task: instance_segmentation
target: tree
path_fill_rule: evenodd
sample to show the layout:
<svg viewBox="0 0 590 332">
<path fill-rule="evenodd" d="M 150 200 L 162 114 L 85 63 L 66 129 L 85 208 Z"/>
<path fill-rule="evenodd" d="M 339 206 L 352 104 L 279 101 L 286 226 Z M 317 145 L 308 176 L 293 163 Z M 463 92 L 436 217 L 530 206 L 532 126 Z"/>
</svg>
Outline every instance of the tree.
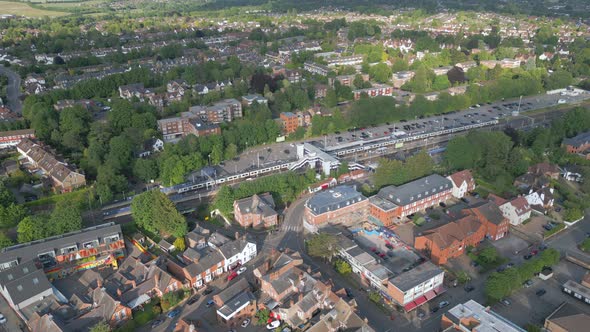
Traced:
<svg viewBox="0 0 590 332">
<path fill-rule="evenodd" d="M 380 83 L 384 83 L 390 80 L 391 78 L 391 73 L 392 75 L 391 69 L 387 64 L 383 63 L 379 63 L 369 68 L 369 74 L 375 81 Z"/>
<path fill-rule="evenodd" d="M 494 247 L 485 247 L 478 255 L 478 260 L 485 264 L 494 264 L 499 258 L 499 257 L 498 253 Z"/>
<path fill-rule="evenodd" d="M 59 235 L 82 229 L 82 218 L 79 204 L 74 204 L 70 201 L 62 200 L 57 203 L 49 218 L 49 223 L 46 227 L 50 235 Z"/>
<path fill-rule="evenodd" d="M 4 181 L 0 181 L 0 206 L 4 206 L 5 207 L 11 204 L 16 202 L 14 196 L 11 191 L 7 188 L 5 183 Z"/>
<path fill-rule="evenodd" d="M 152 159 L 146 159 L 140 158 L 135 161 L 133 169 L 133 175 L 141 180 L 145 182 L 150 182 L 148 181 L 155 180 L 158 176 L 158 166 L 156 161 Z"/>
<path fill-rule="evenodd" d="M 45 224 L 45 221 L 42 216 L 36 215 L 38 216 L 28 216 L 23 219 L 18 225 L 17 230 L 17 237 L 19 243 L 23 243 L 45 238 L 47 236 L 47 232 Z"/>
<path fill-rule="evenodd" d="M 173 244 L 177 251 L 183 252 L 186 250 L 186 246 L 185 241 L 183 237 L 179 237 L 174 240 Z"/>
<path fill-rule="evenodd" d="M 12 203 L 6 207 L 0 204 L 0 228 L 8 228 L 16 226 L 26 215 L 26 209 L 21 205 Z"/>
<path fill-rule="evenodd" d="M 100 321 L 100 322 L 96 324 L 90 328 L 90 332 L 110 332 L 111 330 L 110 326 L 104 321 Z"/>
<path fill-rule="evenodd" d="M 436 91 L 441 90 L 443 90 L 449 88 L 451 84 L 449 80 L 447 75 L 446 74 L 444 75 L 440 75 L 436 76 L 434 80 L 432 85 L 432 89 Z"/>
<path fill-rule="evenodd" d="M 308 254 L 315 257 L 319 257 L 330 260 L 338 251 L 338 242 L 337 238 L 333 235 L 326 233 L 318 233 L 311 237 L 307 242 L 307 248 Z"/>
<path fill-rule="evenodd" d="M 7 236 L 5 232 L 0 232 L 0 249 L 14 245 L 14 242 Z"/>
<path fill-rule="evenodd" d="M 257 311 L 255 316 L 257 325 L 261 325 L 263 326 L 267 324 L 269 319 L 270 319 L 270 311 L 267 309 L 263 309 Z"/>
<path fill-rule="evenodd" d="M 185 235 L 187 231 L 187 226 L 185 218 L 179 213 L 174 204 L 165 194 L 158 190 L 150 190 L 134 197 L 131 207 L 132 216 L 135 222 L 142 228 L 150 232 L 164 236 L 172 235 L 176 237 L 181 237 Z"/>
<path fill-rule="evenodd" d="M 327 107 L 331 108 L 336 106 L 338 102 L 338 100 L 337 95 L 335 90 L 331 88 L 328 88 L 326 93 L 326 97 L 324 99 L 324 105 Z"/>
<path fill-rule="evenodd" d="M 347 262 L 341 259 L 339 259 L 334 262 L 334 266 L 337 272 L 342 275 L 347 275 L 351 273 L 352 271 L 351 265 Z"/>
<path fill-rule="evenodd" d="M 557 70 L 545 78 L 544 83 L 545 89 L 550 90 L 562 88 L 569 86 L 573 82 L 573 78 L 571 73 L 565 70 Z"/>
</svg>

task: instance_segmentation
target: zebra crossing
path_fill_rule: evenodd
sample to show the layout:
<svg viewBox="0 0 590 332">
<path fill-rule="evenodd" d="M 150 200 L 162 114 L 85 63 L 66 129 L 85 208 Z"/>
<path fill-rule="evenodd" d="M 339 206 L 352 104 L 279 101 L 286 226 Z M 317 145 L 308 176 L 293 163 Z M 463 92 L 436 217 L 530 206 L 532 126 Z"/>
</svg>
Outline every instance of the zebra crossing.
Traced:
<svg viewBox="0 0 590 332">
<path fill-rule="evenodd" d="M 302 228 L 302 226 L 300 225 L 284 225 L 281 227 L 281 231 L 287 232 L 290 231 L 295 232 L 299 232 Z"/>
</svg>

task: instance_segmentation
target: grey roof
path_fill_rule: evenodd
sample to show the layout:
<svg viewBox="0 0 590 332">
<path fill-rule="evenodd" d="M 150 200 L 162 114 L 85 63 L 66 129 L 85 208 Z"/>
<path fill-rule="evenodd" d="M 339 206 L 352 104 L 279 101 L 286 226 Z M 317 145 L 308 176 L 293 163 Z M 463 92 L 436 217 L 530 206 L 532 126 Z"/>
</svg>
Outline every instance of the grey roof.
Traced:
<svg viewBox="0 0 590 332">
<path fill-rule="evenodd" d="M 224 244 L 219 247 L 219 249 L 226 259 L 228 259 L 242 252 L 250 242 L 247 240 L 243 239 L 239 239 Z"/>
<path fill-rule="evenodd" d="M 208 239 L 208 243 L 218 247 L 228 242 L 230 242 L 230 239 L 226 236 L 218 232 L 213 232 Z"/>
<path fill-rule="evenodd" d="M 372 263 L 367 265 L 366 264 L 365 268 L 381 280 L 386 280 L 391 273 L 387 268 L 380 264 L 376 263 Z"/>
<path fill-rule="evenodd" d="M 256 194 L 250 197 L 245 198 L 235 201 L 241 213 L 251 213 L 260 214 L 265 217 L 276 215 L 278 213 L 274 210 L 275 206 L 274 199 L 270 193 L 264 193 L 256 196 Z"/>
<path fill-rule="evenodd" d="M 381 209 L 381 210 L 388 211 L 392 210 L 398 207 L 396 204 L 388 200 L 383 198 L 378 195 L 376 195 L 369 198 L 372 205 L 373 205 Z"/>
<path fill-rule="evenodd" d="M 333 211 L 368 199 L 358 192 L 354 186 L 342 185 L 343 186 L 338 186 L 328 190 L 317 193 L 306 202 L 306 206 L 310 209 L 313 214 L 318 215 L 329 211 Z"/>
<path fill-rule="evenodd" d="M 404 292 L 426 281 L 431 279 L 440 274 L 444 271 L 430 262 L 425 262 L 408 271 L 403 273 L 395 277 L 389 279 L 389 282 L 400 290 Z"/>
<path fill-rule="evenodd" d="M 398 205 L 403 206 L 436 194 L 445 190 L 448 190 L 452 188 L 452 182 L 448 179 L 437 174 L 433 174 L 397 187 L 395 186 L 389 186 L 381 189 L 377 195 Z"/>
<path fill-rule="evenodd" d="M 362 265 L 364 266 L 365 265 L 376 261 L 376 259 L 364 250 L 358 247 L 355 247 L 348 250 L 347 249 L 347 253 L 351 256 Z"/>
<path fill-rule="evenodd" d="M 472 209 L 478 210 L 488 221 L 496 225 L 501 224 L 505 219 L 501 211 L 497 205 L 489 201 L 475 206 Z"/>
<path fill-rule="evenodd" d="M 20 244 L 2 249 L 0 253 L 0 264 L 16 260 L 20 263 L 30 261 L 38 258 L 38 254 L 50 251 L 55 251 L 68 246 L 77 245 L 81 250 L 83 243 L 95 240 L 101 241 L 105 237 L 116 234 L 121 236 L 121 229 L 120 225 L 112 223 L 108 223 L 57 236 L 47 238 L 27 243 Z"/>
<path fill-rule="evenodd" d="M 228 301 L 226 301 L 224 305 L 217 310 L 222 314 L 227 317 L 231 315 L 242 307 L 246 303 L 250 302 L 255 301 L 254 295 L 248 290 L 244 290 L 232 298 Z"/>
<path fill-rule="evenodd" d="M 37 297 L 42 293 L 53 288 L 49 282 L 43 270 L 37 268 L 27 273 L 22 272 L 21 265 L 14 267 L 5 272 L 9 273 L 14 270 L 16 274 L 20 275 L 20 277 L 1 285 L 3 286 L 14 304 L 17 305 L 29 299 Z M 35 265 L 30 265 L 28 266 L 32 267 Z"/>
<path fill-rule="evenodd" d="M 210 249 L 211 248 L 206 248 L 200 251 L 201 257 L 198 262 L 190 264 L 186 268 L 187 272 L 192 276 L 198 275 L 207 270 L 220 263 L 224 261 L 224 257 L 219 251 Z"/>
<path fill-rule="evenodd" d="M 568 145 L 575 146 L 573 147 L 578 147 L 582 146 L 586 144 L 590 144 L 590 131 L 588 132 L 582 133 L 576 136 L 571 138 L 567 138 L 563 140 L 563 144 Z"/>
<path fill-rule="evenodd" d="M 245 278 L 243 278 L 232 284 L 220 292 L 217 296 L 224 304 L 238 295 L 242 292 L 250 289 L 250 286 L 248 282 Z"/>
<path fill-rule="evenodd" d="M 587 331 L 588 327 L 590 324 L 590 317 L 587 313 L 582 311 L 576 306 L 568 302 L 564 302 L 545 320 L 550 321 L 559 326 L 570 332 L 580 332 Z"/>
</svg>

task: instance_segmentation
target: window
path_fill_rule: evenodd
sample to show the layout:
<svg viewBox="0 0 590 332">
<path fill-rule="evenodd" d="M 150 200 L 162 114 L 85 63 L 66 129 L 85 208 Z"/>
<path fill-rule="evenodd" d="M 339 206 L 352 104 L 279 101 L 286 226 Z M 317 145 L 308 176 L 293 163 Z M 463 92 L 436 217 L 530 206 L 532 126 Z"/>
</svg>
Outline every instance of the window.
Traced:
<svg viewBox="0 0 590 332">
<path fill-rule="evenodd" d="M 53 251 L 48 251 L 50 252 L 46 252 L 39 254 L 38 253 L 38 257 L 41 261 L 45 261 L 49 260 L 53 258 L 55 258 L 55 252 Z"/>
<path fill-rule="evenodd" d="M 68 254 L 76 252 L 78 249 L 76 245 L 72 245 L 72 246 L 65 247 L 61 249 L 61 254 Z"/>
<path fill-rule="evenodd" d="M 18 261 L 16 260 L 12 260 L 14 261 L 11 261 L 0 264 L 0 271 L 3 270 L 8 269 L 17 265 L 18 265 Z"/>
<path fill-rule="evenodd" d="M 91 240 L 93 241 L 84 242 L 82 246 L 83 248 L 88 249 L 98 247 L 99 243 L 98 240 Z"/>
<path fill-rule="evenodd" d="M 103 238 L 103 242 L 107 244 L 113 243 L 119 240 L 119 235 L 117 234 L 109 236 Z"/>
<path fill-rule="evenodd" d="M 39 284 L 39 279 L 35 277 L 34 279 L 33 277 L 33 284 L 35 285 Z"/>
<path fill-rule="evenodd" d="M 22 291 L 23 289 L 22 285 L 17 285 L 17 289 L 18 291 Z"/>
</svg>

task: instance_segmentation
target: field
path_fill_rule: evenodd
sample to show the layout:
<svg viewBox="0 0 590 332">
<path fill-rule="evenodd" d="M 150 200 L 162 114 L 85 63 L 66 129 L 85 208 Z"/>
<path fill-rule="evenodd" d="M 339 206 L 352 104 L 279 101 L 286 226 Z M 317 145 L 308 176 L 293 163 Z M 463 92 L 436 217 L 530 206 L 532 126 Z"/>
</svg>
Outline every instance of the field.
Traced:
<svg viewBox="0 0 590 332">
<path fill-rule="evenodd" d="M 0 14 L 11 14 L 20 16 L 31 17 L 41 17 L 46 16 L 53 17 L 66 15 L 69 13 L 55 11 L 45 10 L 33 8 L 27 4 L 14 2 L 0 1 Z"/>
</svg>

